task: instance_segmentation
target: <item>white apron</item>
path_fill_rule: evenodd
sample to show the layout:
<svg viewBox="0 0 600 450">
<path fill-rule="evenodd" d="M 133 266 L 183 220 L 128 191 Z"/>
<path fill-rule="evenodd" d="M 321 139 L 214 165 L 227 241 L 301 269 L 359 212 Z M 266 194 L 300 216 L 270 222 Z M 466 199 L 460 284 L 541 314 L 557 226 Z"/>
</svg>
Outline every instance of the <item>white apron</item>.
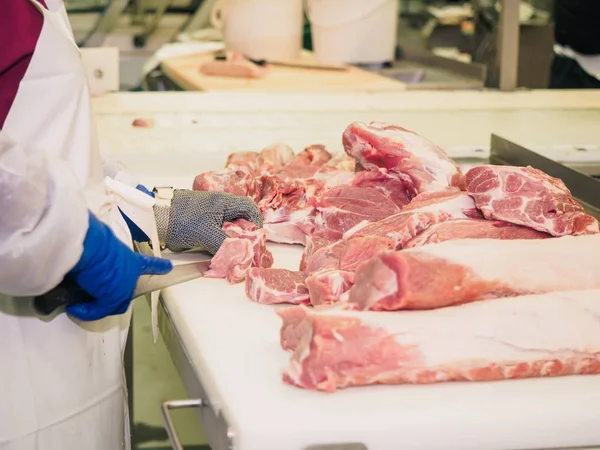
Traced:
<svg viewBox="0 0 600 450">
<path fill-rule="evenodd" d="M 91 323 L 78 323 L 63 313 L 49 321 L 44 321 L 34 315 L 30 300 L 4 297 L 0 301 L 0 450 L 98 450 L 129 449 L 130 442 L 122 359 L 131 313 Z M 43 28 L 30 64 L 6 120 L 3 130 L 24 148 L 38 148 L 69 162 L 84 189 L 89 208 L 112 227 L 121 238 L 131 246 L 130 235 L 106 191 L 92 116 L 89 92 L 79 52 L 74 41 L 62 0 L 47 0 L 49 11 L 34 0 L 30 0 L 44 16 Z M 65 208 L 65 221 L 68 221 L 68 204 Z"/>
</svg>

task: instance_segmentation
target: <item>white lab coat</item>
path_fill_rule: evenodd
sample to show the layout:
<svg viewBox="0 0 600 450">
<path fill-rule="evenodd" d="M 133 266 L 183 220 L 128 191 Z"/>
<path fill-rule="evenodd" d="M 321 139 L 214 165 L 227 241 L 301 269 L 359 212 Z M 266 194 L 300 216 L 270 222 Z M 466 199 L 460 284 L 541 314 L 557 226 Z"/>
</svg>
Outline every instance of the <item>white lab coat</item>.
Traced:
<svg viewBox="0 0 600 450">
<path fill-rule="evenodd" d="M 123 373 L 122 356 L 130 319 L 130 312 L 91 323 L 79 323 L 63 313 L 51 319 L 37 317 L 32 308 L 31 295 L 40 294 L 54 287 L 79 259 L 87 227 L 87 207 L 111 225 L 121 239 L 131 245 L 131 238 L 107 192 L 103 180 L 102 165 L 95 136 L 89 93 L 79 53 L 61 0 L 46 0 L 50 12 L 32 0 L 45 19 L 36 48 L 0 134 L 0 293 L 0 450 L 107 450 L 130 448 Z"/>
</svg>

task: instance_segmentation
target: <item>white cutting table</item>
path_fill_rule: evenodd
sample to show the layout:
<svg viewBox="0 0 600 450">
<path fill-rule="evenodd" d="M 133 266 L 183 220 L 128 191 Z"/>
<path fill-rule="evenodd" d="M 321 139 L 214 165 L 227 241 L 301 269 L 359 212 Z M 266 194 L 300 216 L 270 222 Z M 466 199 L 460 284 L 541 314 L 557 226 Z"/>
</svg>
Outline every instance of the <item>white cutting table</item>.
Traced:
<svg viewBox="0 0 600 450">
<path fill-rule="evenodd" d="M 163 335 L 190 396 L 206 400 L 210 404 L 197 410 L 210 444 L 216 450 L 286 450 L 327 449 L 322 445 L 361 443 L 365 445 L 334 447 L 339 450 L 454 449 L 462 450 L 567 448 L 600 445 L 600 376 L 589 376 L 479 383 L 449 383 L 426 386 L 397 386 L 354 388 L 328 394 L 305 391 L 282 383 L 280 371 L 290 357 L 279 347 L 279 320 L 272 307 L 246 301 L 242 285 L 229 285 L 223 280 L 200 279 L 164 290 L 160 323 Z M 398 94 L 281 95 L 216 93 L 114 94 L 94 100 L 103 151 L 121 158 L 147 185 L 168 184 L 188 189 L 197 173 L 222 167 L 229 151 L 258 149 L 275 141 L 289 142 L 297 151 L 309 143 L 324 143 L 334 150 L 341 149 L 340 136 L 345 125 L 356 120 L 384 120 L 398 123 L 419 132 L 447 148 L 452 156 L 487 157 L 491 132 L 563 161 L 600 161 L 600 92 L 539 92 L 512 93 L 438 92 L 414 92 Z M 302 249 L 298 247 L 272 245 L 277 267 L 296 269 Z M 154 117 L 157 127 L 152 129 L 131 128 L 133 118 Z"/>
</svg>

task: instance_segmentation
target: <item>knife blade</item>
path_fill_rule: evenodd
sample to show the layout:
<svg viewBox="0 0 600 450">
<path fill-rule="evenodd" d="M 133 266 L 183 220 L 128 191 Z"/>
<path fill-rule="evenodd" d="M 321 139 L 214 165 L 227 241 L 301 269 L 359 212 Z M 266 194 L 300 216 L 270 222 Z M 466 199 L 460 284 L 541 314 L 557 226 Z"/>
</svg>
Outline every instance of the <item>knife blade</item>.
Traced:
<svg viewBox="0 0 600 450">
<path fill-rule="evenodd" d="M 138 280 L 133 296 L 135 298 L 159 290 L 185 282 L 193 280 L 204 276 L 205 272 L 209 269 L 211 261 L 206 259 L 205 261 L 187 263 L 174 266 L 172 270 L 168 274 L 160 275 L 142 275 Z M 75 304 L 84 303 L 96 300 L 91 296 L 78 285 L 70 278 L 65 278 L 59 285 L 50 291 L 40 296 L 35 297 L 33 302 L 34 308 L 39 315 L 49 315 L 59 308 Z"/>
</svg>

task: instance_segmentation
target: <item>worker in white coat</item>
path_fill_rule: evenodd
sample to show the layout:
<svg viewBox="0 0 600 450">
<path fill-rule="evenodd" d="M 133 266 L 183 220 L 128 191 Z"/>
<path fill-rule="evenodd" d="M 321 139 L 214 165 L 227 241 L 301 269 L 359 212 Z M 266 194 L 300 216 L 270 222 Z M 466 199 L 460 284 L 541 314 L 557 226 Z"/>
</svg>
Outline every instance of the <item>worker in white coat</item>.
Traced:
<svg viewBox="0 0 600 450">
<path fill-rule="evenodd" d="M 3 0 L 0 17 L 0 198 L 0 450 L 111 450 L 129 447 L 122 361 L 123 349 L 129 325 L 131 297 L 140 274 L 167 273 L 172 267 L 170 262 L 132 252 L 131 234 L 107 192 L 91 114 L 89 93 L 79 53 L 74 41 L 62 0 Z M 172 200 L 155 208 L 160 240 L 172 250 L 202 248 L 214 253 L 225 238 L 220 225 L 241 216 L 262 225 L 258 209 L 249 200 L 215 192 L 176 191 L 172 192 Z M 94 302 L 68 307 L 67 312 L 48 318 L 38 316 L 32 305 L 32 296 L 43 294 L 58 285 L 66 277 L 70 277 L 95 298 Z M 134 234 L 141 231 L 128 221 Z"/>
</svg>

